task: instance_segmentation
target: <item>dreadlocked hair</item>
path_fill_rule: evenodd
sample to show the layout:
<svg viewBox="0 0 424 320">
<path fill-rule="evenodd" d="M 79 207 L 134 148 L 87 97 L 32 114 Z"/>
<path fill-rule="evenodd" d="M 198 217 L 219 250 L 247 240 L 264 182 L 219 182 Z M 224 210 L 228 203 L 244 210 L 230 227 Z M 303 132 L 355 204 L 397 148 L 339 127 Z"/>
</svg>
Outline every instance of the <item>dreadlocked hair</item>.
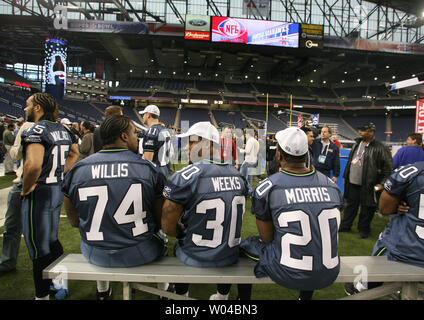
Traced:
<svg viewBox="0 0 424 320">
<path fill-rule="evenodd" d="M 33 94 L 33 100 L 35 105 L 40 105 L 43 109 L 44 113 L 40 120 L 46 120 L 54 122 L 56 122 L 58 117 L 58 104 L 56 100 L 50 94 L 44 93 L 37 93 Z"/>
<path fill-rule="evenodd" d="M 129 117 L 121 115 L 112 115 L 112 116 L 105 118 L 104 122 L 100 125 L 100 135 L 104 145 L 112 144 L 120 137 L 122 133 L 127 133 L 128 130 L 132 121 Z"/>
</svg>

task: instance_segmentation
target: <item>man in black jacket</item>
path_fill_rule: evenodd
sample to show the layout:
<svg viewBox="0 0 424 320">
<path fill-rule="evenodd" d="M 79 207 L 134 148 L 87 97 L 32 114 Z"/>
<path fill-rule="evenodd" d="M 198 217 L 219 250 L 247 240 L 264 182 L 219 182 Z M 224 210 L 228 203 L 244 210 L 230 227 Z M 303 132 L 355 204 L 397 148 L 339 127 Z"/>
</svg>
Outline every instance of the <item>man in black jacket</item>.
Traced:
<svg viewBox="0 0 424 320">
<path fill-rule="evenodd" d="M 378 194 L 383 190 L 383 183 L 389 176 L 393 169 L 393 163 L 391 155 L 387 147 L 382 143 L 375 139 L 375 124 L 369 123 L 359 128 L 359 136 L 349 155 L 349 159 L 344 172 L 344 193 L 345 205 L 343 218 L 341 222 L 339 231 L 344 232 L 349 231 L 356 216 L 360 205 L 361 207 L 358 224 L 359 238 L 368 238 L 370 231 L 370 225 L 376 210 Z"/>
</svg>

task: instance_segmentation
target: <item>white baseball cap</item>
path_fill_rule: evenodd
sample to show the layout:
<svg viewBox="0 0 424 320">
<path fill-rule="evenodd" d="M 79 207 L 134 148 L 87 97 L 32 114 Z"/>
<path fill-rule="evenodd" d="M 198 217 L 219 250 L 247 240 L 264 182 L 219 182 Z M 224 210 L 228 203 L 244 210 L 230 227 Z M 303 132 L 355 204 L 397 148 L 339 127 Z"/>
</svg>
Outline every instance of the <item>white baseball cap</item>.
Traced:
<svg viewBox="0 0 424 320">
<path fill-rule="evenodd" d="M 220 136 L 218 131 L 217 128 L 207 121 L 203 122 L 198 122 L 192 126 L 191 126 L 187 132 L 180 134 L 176 135 L 177 137 L 181 137 L 181 138 L 195 135 L 214 142 L 219 144 L 219 138 Z"/>
<path fill-rule="evenodd" d="M 307 136 L 304 131 L 295 127 L 291 127 L 280 131 L 276 133 L 275 137 L 282 150 L 287 153 L 294 156 L 302 156 L 308 152 L 308 140 Z"/>
<path fill-rule="evenodd" d="M 68 118 L 65 118 L 61 119 L 60 123 L 62 124 L 71 125 L 72 123 L 71 122 Z"/>
<path fill-rule="evenodd" d="M 155 105 L 148 105 L 143 111 L 139 111 L 140 114 L 149 113 L 159 116 L 160 116 L 160 112 L 159 108 Z"/>
</svg>

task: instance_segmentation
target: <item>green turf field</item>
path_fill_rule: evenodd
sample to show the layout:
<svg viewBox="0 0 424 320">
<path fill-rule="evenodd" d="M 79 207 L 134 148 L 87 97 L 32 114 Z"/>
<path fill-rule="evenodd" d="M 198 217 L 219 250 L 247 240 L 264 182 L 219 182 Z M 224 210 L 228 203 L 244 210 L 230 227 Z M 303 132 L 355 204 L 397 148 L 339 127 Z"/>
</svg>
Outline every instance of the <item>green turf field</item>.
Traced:
<svg viewBox="0 0 424 320">
<path fill-rule="evenodd" d="M 22 238 L 20 251 L 16 270 L 6 274 L 0 275 L 0 299 L 18 299 L 29 300 L 34 298 L 34 289 L 32 277 L 32 264 L 28 254 L 24 239 Z M 357 238 L 356 220 L 350 233 L 339 233 L 339 256 L 370 255 L 379 234 L 384 228 L 388 222 L 388 216 L 380 217 L 376 215 L 372 223 L 372 230 L 369 239 L 361 239 Z M 254 285 L 252 293 L 252 299 L 263 300 L 292 300 L 297 299 L 298 292 L 275 285 Z M 79 245 L 80 237 L 78 229 L 72 228 L 65 217 L 60 220 L 59 233 L 59 238 L 64 248 L 65 253 L 80 253 Z M 70 294 L 67 299 L 84 300 L 90 300 L 95 299 L 96 283 L 84 281 L 70 281 L 68 285 Z M 314 292 L 313 300 L 328 300 L 337 299 L 345 296 L 342 284 L 336 283 L 325 289 Z M 246 212 L 244 216 L 242 232 L 242 238 L 257 234 L 255 219 L 250 212 L 250 199 L 247 199 Z M 216 292 L 216 285 L 191 285 L 189 295 L 199 299 L 208 299 L 211 294 Z M 113 293 L 113 298 L 117 300 L 122 299 L 122 283 L 112 283 Z M 0 188 L 11 186 L 11 177 L 0 177 Z M 157 299 L 155 295 L 137 292 L 135 299 Z M 237 295 L 236 286 L 232 286 L 230 299 L 235 299 Z M 172 249 L 175 239 L 170 237 L 169 254 L 173 256 Z M 0 228 L 0 234 L 3 234 L 3 228 Z M 259 180 L 254 180 L 255 186 Z M 0 249 L 2 246 L 2 237 L 0 243 Z M 63 209 L 61 214 L 65 214 Z"/>
</svg>

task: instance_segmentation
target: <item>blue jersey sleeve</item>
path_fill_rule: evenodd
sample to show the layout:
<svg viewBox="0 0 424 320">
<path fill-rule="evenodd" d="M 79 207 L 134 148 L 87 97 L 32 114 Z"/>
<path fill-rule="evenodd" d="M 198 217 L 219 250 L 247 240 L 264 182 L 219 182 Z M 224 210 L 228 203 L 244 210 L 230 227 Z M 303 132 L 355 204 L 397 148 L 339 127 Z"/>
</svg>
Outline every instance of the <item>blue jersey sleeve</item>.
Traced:
<svg viewBox="0 0 424 320">
<path fill-rule="evenodd" d="M 45 147 L 48 142 L 48 139 L 46 139 L 46 127 L 42 124 L 35 124 L 27 130 L 24 131 L 21 135 L 21 143 L 24 147 L 32 143 L 36 143 L 43 144 Z"/>
<path fill-rule="evenodd" d="M 167 180 L 163 190 L 163 195 L 165 198 L 183 205 L 187 205 L 196 189 L 197 182 L 201 172 L 200 168 L 194 165 L 190 165 L 185 168 L 175 173 L 171 178 Z"/>
<path fill-rule="evenodd" d="M 412 164 L 410 165 L 404 166 L 397 169 L 392 173 L 390 177 L 386 180 L 384 184 L 384 188 L 389 194 L 400 197 L 404 194 L 404 192 L 408 186 L 410 181 L 414 179 L 419 174 L 421 170 Z"/>
<path fill-rule="evenodd" d="M 144 152 L 157 152 L 160 148 L 164 141 L 160 141 L 159 137 L 160 129 L 156 126 L 152 126 L 147 132 L 144 137 L 143 140 L 143 148 Z"/>
<path fill-rule="evenodd" d="M 252 214 L 255 214 L 257 219 L 265 221 L 269 221 L 273 219 L 272 218 L 271 211 L 269 205 L 269 194 L 271 190 L 273 185 L 270 179 L 265 179 L 258 184 L 252 195 L 252 203 L 251 210 Z"/>
</svg>

